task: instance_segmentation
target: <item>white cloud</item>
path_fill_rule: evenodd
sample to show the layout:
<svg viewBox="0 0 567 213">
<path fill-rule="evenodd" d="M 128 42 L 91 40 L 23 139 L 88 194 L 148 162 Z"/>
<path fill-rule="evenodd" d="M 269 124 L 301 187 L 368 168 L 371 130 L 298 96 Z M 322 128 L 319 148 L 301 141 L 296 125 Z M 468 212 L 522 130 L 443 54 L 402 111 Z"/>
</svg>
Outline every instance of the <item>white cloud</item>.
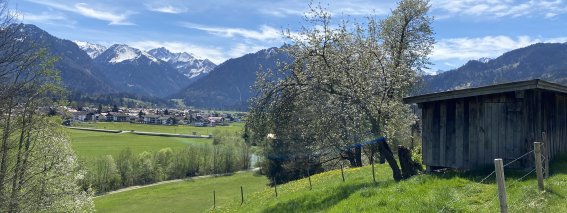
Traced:
<svg viewBox="0 0 567 213">
<path fill-rule="evenodd" d="M 271 16 L 280 17 L 297 16 L 301 16 L 305 13 L 303 12 L 305 11 L 297 9 L 285 8 L 281 7 L 283 8 L 262 8 L 258 9 L 258 11 L 259 13 Z"/>
<path fill-rule="evenodd" d="M 173 14 L 177 14 L 184 13 L 188 11 L 188 9 L 184 7 L 168 5 L 160 5 L 150 4 L 146 4 L 146 8 L 151 11 L 165 13 Z"/>
<path fill-rule="evenodd" d="M 443 13 L 437 17 L 448 18 L 454 16 L 459 16 L 463 15 L 474 16 L 491 17 L 495 18 L 506 17 L 533 16 L 541 16 L 545 18 L 550 18 L 559 14 L 567 13 L 567 5 L 560 0 L 532 0 L 521 2 L 513 0 L 432 0 L 433 11 L 440 11 Z"/>
<path fill-rule="evenodd" d="M 79 3 L 74 5 L 75 8 L 77 12 L 78 13 L 84 16 L 111 22 L 108 24 L 113 25 L 133 25 L 133 23 L 127 21 L 127 17 L 128 17 L 125 13 L 121 14 L 115 14 L 110 12 L 106 12 L 101 10 L 97 10 L 93 8 L 88 7 L 88 5 L 84 3 Z"/>
<path fill-rule="evenodd" d="M 65 20 L 65 18 L 63 15 L 57 14 L 52 14 L 44 12 L 43 12 L 39 14 L 25 13 L 24 12 L 21 16 L 24 21 L 44 23 L 49 22 Z"/>
<path fill-rule="evenodd" d="M 252 30 L 241 28 L 220 27 L 203 25 L 192 23 L 184 22 L 186 23 L 181 23 L 182 26 L 187 28 L 200 30 L 205 31 L 210 34 L 225 37 L 237 37 L 235 36 L 242 37 L 248 39 L 252 39 L 261 41 L 274 40 L 281 39 L 282 37 L 280 30 L 266 25 L 262 25 L 259 30 Z"/>
<path fill-rule="evenodd" d="M 85 3 L 78 3 L 70 5 L 59 3 L 53 1 L 47 0 L 28 0 L 28 1 L 61 10 L 78 14 L 87 17 L 105 21 L 108 21 L 110 25 L 134 25 L 127 20 L 128 16 L 133 13 L 129 11 L 122 13 L 113 13 L 106 9 L 100 9 L 91 7 Z"/>
<path fill-rule="evenodd" d="M 384 2 L 380 1 L 350 0 L 352 1 L 321 1 L 312 5 L 315 6 L 320 5 L 334 15 L 366 16 L 377 15 L 384 15 L 389 14 L 390 11 L 395 5 L 393 1 Z M 307 1 L 282 1 L 280 2 L 270 2 L 270 4 L 260 4 L 258 10 L 259 13 L 276 17 L 303 16 L 308 10 L 308 5 Z"/>
<path fill-rule="evenodd" d="M 567 37 L 545 38 L 532 38 L 528 36 L 508 37 L 510 36 L 484 36 L 486 37 L 472 38 L 462 38 L 442 39 L 435 45 L 431 57 L 432 61 L 459 60 L 467 60 L 478 59 L 484 57 L 497 57 L 506 52 L 515 49 L 521 48 L 535 43 L 546 42 L 552 43 L 563 42 L 567 42 Z"/>
</svg>

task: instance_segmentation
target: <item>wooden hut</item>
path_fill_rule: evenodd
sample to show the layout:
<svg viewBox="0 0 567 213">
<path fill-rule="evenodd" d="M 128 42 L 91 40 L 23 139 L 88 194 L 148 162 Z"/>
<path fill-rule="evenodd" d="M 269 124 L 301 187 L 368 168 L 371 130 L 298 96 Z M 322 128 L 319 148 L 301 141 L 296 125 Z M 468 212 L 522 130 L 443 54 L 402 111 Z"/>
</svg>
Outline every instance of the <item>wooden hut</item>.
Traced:
<svg viewBox="0 0 567 213">
<path fill-rule="evenodd" d="M 428 169 L 447 168 L 471 169 L 493 164 L 494 158 L 502 158 L 507 163 L 533 149 L 533 142 L 542 140 L 542 132 L 545 132 L 549 155 L 552 159 L 561 153 L 567 153 L 567 87 L 560 85 L 540 80 L 530 80 L 482 87 L 458 90 L 423 95 L 405 98 L 404 102 L 408 104 L 417 104 L 421 111 L 423 160 Z M 511 166 L 516 167 L 533 167 L 533 155 L 529 155 Z"/>
</svg>

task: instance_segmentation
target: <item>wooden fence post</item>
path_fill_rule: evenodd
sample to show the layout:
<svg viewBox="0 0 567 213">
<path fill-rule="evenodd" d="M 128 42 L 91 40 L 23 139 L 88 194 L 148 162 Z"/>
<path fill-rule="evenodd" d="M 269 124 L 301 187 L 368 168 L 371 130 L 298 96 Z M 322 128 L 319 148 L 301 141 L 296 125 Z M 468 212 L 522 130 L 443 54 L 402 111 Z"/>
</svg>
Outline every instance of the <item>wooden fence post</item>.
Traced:
<svg viewBox="0 0 567 213">
<path fill-rule="evenodd" d="M 277 187 L 277 183 L 275 177 L 273 179 L 275 194 L 275 196 L 278 197 Z"/>
<path fill-rule="evenodd" d="M 345 182 L 344 172 L 343 169 L 343 165 L 342 161 L 340 161 L 341 169 L 342 181 Z"/>
<path fill-rule="evenodd" d="M 213 209 L 217 208 L 216 207 L 216 192 L 214 189 L 213 194 Z"/>
<path fill-rule="evenodd" d="M 500 212 L 503 213 L 507 213 L 508 211 L 505 181 L 504 171 L 502 159 L 495 159 L 494 162 L 497 181 L 498 187 L 498 196 L 500 204 Z"/>
<path fill-rule="evenodd" d="M 312 184 L 310 176 L 310 171 L 308 167 L 307 169 L 307 173 L 308 177 L 309 185 L 310 190 L 312 190 Z"/>
<path fill-rule="evenodd" d="M 243 191 L 243 187 L 242 186 L 240 187 L 241 191 L 241 205 L 243 205 L 244 201 Z"/>
<path fill-rule="evenodd" d="M 375 174 L 375 169 L 374 162 L 373 153 L 372 155 L 371 162 L 372 170 L 372 174 L 373 182 L 376 183 Z"/>
<path fill-rule="evenodd" d="M 541 154 L 542 148 L 542 143 L 538 142 L 534 142 L 534 147 L 535 163 L 536 173 L 538 181 L 538 188 L 540 192 L 544 190 L 543 174 L 542 167 L 542 158 Z"/>
<path fill-rule="evenodd" d="M 549 141 L 548 143 L 546 132 L 542 132 L 543 145 L 544 157 L 545 157 L 544 162 L 544 177 L 546 180 L 549 176 L 549 166 L 550 154 L 550 150 Z"/>
</svg>

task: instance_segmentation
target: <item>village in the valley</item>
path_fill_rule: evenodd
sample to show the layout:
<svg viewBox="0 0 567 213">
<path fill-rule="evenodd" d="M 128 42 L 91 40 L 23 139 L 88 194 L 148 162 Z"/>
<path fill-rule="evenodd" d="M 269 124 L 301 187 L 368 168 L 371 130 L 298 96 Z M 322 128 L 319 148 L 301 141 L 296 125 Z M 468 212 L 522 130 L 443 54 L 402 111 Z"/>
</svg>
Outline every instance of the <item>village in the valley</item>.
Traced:
<svg viewBox="0 0 567 213">
<path fill-rule="evenodd" d="M 70 125 L 76 122 L 125 122 L 141 124 L 162 125 L 189 125 L 199 127 L 204 127 L 225 126 L 232 122 L 240 122 L 247 114 L 243 112 L 219 112 L 206 110 L 190 109 L 147 108 L 134 108 L 118 107 L 114 106 L 111 110 L 105 112 L 99 108 L 93 107 L 85 107 L 80 110 L 64 107 L 61 109 L 65 118 L 66 115 L 65 125 Z"/>
</svg>

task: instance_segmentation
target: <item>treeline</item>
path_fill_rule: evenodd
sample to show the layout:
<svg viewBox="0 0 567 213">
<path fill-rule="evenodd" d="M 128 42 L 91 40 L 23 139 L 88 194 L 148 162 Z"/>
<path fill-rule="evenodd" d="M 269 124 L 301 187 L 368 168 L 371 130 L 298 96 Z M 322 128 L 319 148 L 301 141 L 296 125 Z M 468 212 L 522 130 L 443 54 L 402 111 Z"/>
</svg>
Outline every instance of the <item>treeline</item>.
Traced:
<svg viewBox="0 0 567 213">
<path fill-rule="evenodd" d="M 81 185 L 87 190 L 90 186 L 98 194 L 135 185 L 143 185 L 168 180 L 205 175 L 230 173 L 241 170 L 246 170 L 250 168 L 251 153 L 249 145 L 242 143 L 236 143 L 198 144 L 196 145 L 192 144 L 182 149 L 174 150 L 170 148 L 165 148 L 155 152 L 142 152 L 138 154 L 134 154 L 129 148 L 122 150 L 116 159 L 110 155 L 103 156 L 94 160 Z"/>
<path fill-rule="evenodd" d="M 139 95 L 127 93 L 98 94 L 88 94 L 76 91 L 68 92 L 67 99 L 71 107 L 76 108 L 84 106 L 98 105 L 100 104 L 110 106 L 115 105 L 127 107 L 131 108 L 140 107 L 170 107 L 175 106 L 175 103 L 158 97 L 146 96 Z"/>
</svg>

